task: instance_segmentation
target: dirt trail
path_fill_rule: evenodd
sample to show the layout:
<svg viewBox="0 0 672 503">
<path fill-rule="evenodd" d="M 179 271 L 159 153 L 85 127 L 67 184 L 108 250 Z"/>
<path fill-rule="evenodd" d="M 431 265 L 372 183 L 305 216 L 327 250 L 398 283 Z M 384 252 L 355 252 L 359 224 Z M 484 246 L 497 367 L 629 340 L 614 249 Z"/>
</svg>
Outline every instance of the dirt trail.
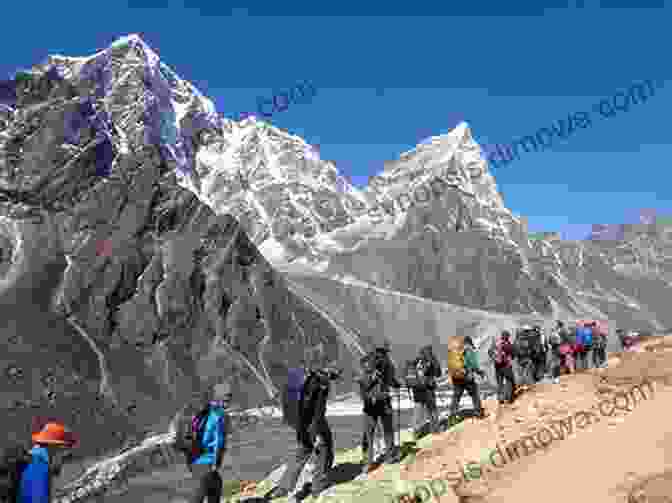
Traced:
<svg viewBox="0 0 672 503">
<path fill-rule="evenodd" d="M 538 501 L 541 494 L 546 502 L 584 501 L 594 503 L 627 501 L 630 483 L 644 476 L 672 468 L 672 425 L 669 420 L 669 408 L 672 401 L 672 390 L 659 384 L 652 399 L 638 404 L 633 412 L 619 422 L 611 422 L 606 418 L 577 432 L 575 437 L 556 442 L 551 448 L 552 452 L 536 455 L 533 463 L 528 463 L 515 477 L 493 484 L 493 491 L 485 499 L 488 503 Z"/>
<path fill-rule="evenodd" d="M 444 433 L 433 438 L 431 447 L 418 453 L 415 460 L 401 471 L 400 478 L 415 481 L 434 479 L 452 480 L 456 492 L 464 503 L 495 503 L 537 501 L 541 499 L 550 502 L 583 501 L 594 503 L 628 501 L 628 495 L 640 487 L 649 499 L 633 499 L 631 503 L 657 503 L 672 502 L 672 427 L 669 420 L 669 412 L 672 401 L 672 337 L 645 340 L 637 353 L 618 354 L 610 359 L 609 368 L 561 377 L 561 385 L 543 384 L 522 395 L 513 406 L 500 406 L 495 402 L 486 400 L 486 408 L 490 413 L 489 419 L 466 424 L 461 431 Z M 557 435 L 545 448 L 519 448 L 519 457 L 504 464 L 495 457 L 500 467 L 493 468 L 487 454 L 498 445 L 504 446 L 539 431 L 543 426 L 572 417 L 574 431 L 562 439 Z M 614 392 L 621 391 L 627 392 L 647 378 L 654 382 L 654 392 L 646 389 L 647 397 L 630 406 L 633 412 L 617 411 L 610 417 L 600 413 L 597 406 L 603 401 L 606 413 L 611 410 L 606 404 L 613 403 Z M 475 480 L 458 482 L 456 474 L 469 462 L 479 462 L 484 472 Z M 592 411 L 591 417 L 575 414 L 582 410 Z M 384 478 L 382 471 L 370 478 Z M 654 499 L 654 493 L 663 497 L 671 499 Z"/>
</svg>

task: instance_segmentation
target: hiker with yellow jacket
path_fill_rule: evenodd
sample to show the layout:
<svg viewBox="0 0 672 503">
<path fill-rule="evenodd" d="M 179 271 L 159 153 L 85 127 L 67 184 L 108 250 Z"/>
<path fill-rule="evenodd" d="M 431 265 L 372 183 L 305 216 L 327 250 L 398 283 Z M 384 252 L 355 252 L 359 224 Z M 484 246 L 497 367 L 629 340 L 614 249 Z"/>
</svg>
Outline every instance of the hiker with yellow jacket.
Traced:
<svg viewBox="0 0 672 503">
<path fill-rule="evenodd" d="M 448 370 L 453 386 L 453 393 L 450 411 L 451 417 L 455 417 L 457 413 L 460 401 L 465 391 L 469 393 L 473 402 L 475 416 L 480 417 L 484 417 L 484 413 L 481 402 L 479 385 L 475 376 L 485 377 L 485 372 L 480 369 L 477 352 L 472 339 L 470 336 L 465 336 L 463 345 L 458 345 L 451 348 L 448 353 Z"/>
</svg>

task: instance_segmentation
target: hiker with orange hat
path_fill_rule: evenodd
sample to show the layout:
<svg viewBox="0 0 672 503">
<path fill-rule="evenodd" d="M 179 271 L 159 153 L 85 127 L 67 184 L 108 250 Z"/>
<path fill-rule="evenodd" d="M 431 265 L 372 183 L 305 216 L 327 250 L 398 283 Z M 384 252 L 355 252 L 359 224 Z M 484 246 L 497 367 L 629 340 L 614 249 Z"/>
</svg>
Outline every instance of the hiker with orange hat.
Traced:
<svg viewBox="0 0 672 503">
<path fill-rule="evenodd" d="M 65 462 L 71 455 L 71 450 L 77 443 L 71 432 L 67 430 L 63 424 L 56 422 L 48 422 L 40 431 L 32 435 L 33 446 L 30 452 L 30 461 L 23 469 L 20 480 L 17 503 L 49 503 L 51 499 L 51 484 L 52 478 L 59 475 Z"/>
</svg>

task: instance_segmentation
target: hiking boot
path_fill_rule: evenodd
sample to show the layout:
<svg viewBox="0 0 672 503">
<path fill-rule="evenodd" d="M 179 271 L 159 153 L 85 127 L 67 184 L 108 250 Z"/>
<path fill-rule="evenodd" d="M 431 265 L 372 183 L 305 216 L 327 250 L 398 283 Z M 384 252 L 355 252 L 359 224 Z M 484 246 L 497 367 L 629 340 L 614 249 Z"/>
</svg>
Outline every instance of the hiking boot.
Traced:
<svg viewBox="0 0 672 503">
<path fill-rule="evenodd" d="M 365 464 L 362 470 L 362 474 L 367 474 L 375 470 L 378 465 L 374 463 L 370 464 L 366 463 L 368 464 Z"/>
<path fill-rule="evenodd" d="M 387 450 L 384 454 L 383 458 L 383 462 L 387 464 L 394 464 L 400 462 L 401 456 L 400 447 L 394 446 Z"/>
</svg>

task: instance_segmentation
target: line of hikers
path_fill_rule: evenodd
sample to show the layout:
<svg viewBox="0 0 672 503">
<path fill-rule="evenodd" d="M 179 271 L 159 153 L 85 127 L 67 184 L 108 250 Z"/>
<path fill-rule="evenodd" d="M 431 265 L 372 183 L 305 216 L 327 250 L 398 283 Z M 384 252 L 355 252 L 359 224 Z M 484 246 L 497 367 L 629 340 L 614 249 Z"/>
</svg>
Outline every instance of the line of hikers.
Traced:
<svg viewBox="0 0 672 503">
<path fill-rule="evenodd" d="M 517 330 L 515 340 L 512 341 L 510 331 L 504 331 L 493 341 L 488 353 L 494 366 L 500 403 L 513 401 L 517 387 L 513 369 L 513 361 L 517 360 L 520 371 L 520 377 L 529 383 L 539 382 L 548 371 L 554 383 L 558 383 L 560 375 L 590 368 L 592 355 L 592 365 L 596 368 L 605 366 L 607 361 L 607 353 L 608 331 L 605 324 L 592 320 L 575 322 L 574 326 L 568 327 L 561 321 L 556 321 L 556 325 L 548 337 L 544 337 L 543 331 L 539 325 L 532 326 L 524 326 Z M 633 348 L 636 336 L 621 329 L 617 329 L 616 334 L 623 350 L 628 351 Z"/>
<path fill-rule="evenodd" d="M 363 432 L 362 443 L 364 473 L 376 467 L 373 441 L 379 421 L 384 433 L 385 451 L 380 459 L 386 464 L 400 461 L 400 442 L 395 442 L 395 430 L 400 431 L 400 418 L 398 414 L 396 429 L 394 422 L 393 389 L 397 390 L 397 413 L 400 414 L 400 390 L 405 385 L 411 393 L 414 403 L 413 433 L 416 440 L 431 432 L 441 431 L 468 416 L 485 418 L 477 377 L 484 379 L 486 375 L 479 365 L 478 353 L 471 336 L 450 338 L 446 372 L 454 386 L 448 421 L 440 423 L 436 399 L 437 381 L 442 375 L 441 365 L 429 345 L 421 348 L 417 357 L 406 362 L 404 384 L 398 380 L 388 345 L 377 348 L 361 358 L 361 373 L 356 379 L 363 404 Z M 280 481 L 263 497 L 266 501 L 287 495 L 290 503 L 297 501 L 306 490 L 316 497 L 328 486 L 328 474 L 334 462 L 333 436 L 326 418 L 327 402 L 333 382 L 340 379 L 342 372 L 325 360 L 322 366 L 288 369 L 288 380 L 281 397 L 283 421 L 296 431 L 297 447 Z M 588 353 L 592 350 L 595 367 L 606 363 L 607 332 L 594 322 L 577 323 L 576 328 L 568 330 L 560 320 L 546 341 L 540 326 L 520 327 L 513 342 L 507 330 L 494 339 L 488 353 L 495 369 L 499 402 L 514 401 L 516 386 L 512 363 L 517 360 L 522 374 L 535 382 L 542 378 L 548 367 L 556 383 L 563 369 L 573 373 L 576 360 L 587 369 Z M 190 503 L 220 503 L 223 483 L 219 472 L 227 446 L 226 439 L 230 429 L 227 412 L 231 399 L 231 384 L 227 381 L 208 387 L 191 406 L 179 411 L 175 421 L 175 448 L 184 453 L 185 462 L 197 483 Z M 0 502 L 23 503 L 49 503 L 52 477 L 58 474 L 77 440 L 61 423 L 51 421 L 33 435 L 33 450 L 13 446 L 4 449 L 0 457 Z M 312 458 L 314 462 L 312 482 L 297 490 L 296 485 L 304 467 Z M 621 330 L 616 330 L 623 349 L 633 348 L 634 337 Z M 465 390 L 471 397 L 474 409 L 457 411 Z M 506 383 L 510 384 L 510 393 L 505 392 Z"/>
<path fill-rule="evenodd" d="M 373 350 L 360 359 L 361 373 L 355 380 L 363 405 L 363 433 L 361 442 L 363 473 L 369 473 L 378 463 L 398 463 L 401 457 L 399 438 L 395 443 L 395 430 L 400 432 L 400 391 L 405 385 L 411 393 L 414 403 L 413 432 L 416 440 L 429 433 L 439 431 L 448 425 L 440 424 L 436 398 L 437 380 L 442 374 L 441 365 L 429 345 L 421 348 L 417 357 L 406 362 L 403 384 L 397 379 L 395 366 L 390 356 L 389 343 Z M 328 485 L 328 473 L 334 461 L 333 438 L 326 417 L 326 404 L 331 382 L 340 378 L 340 373 L 327 365 L 324 369 L 292 369 L 283 398 L 283 415 L 285 422 L 296 429 L 298 446 L 296 453 L 289 461 L 283 477 L 264 497 L 266 501 L 287 495 L 289 503 L 293 503 L 309 492 L 316 498 Z M 485 373 L 479 368 L 477 352 L 470 337 L 465 337 L 463 347 L 449 353 L 448 370 L 455 390 L 451 406 L 451 418 L 457 418 L 459 403 L 465 390 L 471 394 L 476 415 L 483 415 L 478 386 L 475 382 L 475 374 L 484 377 Z M 312 482 L 300 488 L 296 487 L 301 471 L 312 456 L 315 460 Z M 382 427 L 384 439 L 384 451 L 379 459 L 375 459 L 374 438 L 379 422 Z M 397 424 L 395 429 L 393 398 L 396 389 L 397 403 Z"/>
</svg>

